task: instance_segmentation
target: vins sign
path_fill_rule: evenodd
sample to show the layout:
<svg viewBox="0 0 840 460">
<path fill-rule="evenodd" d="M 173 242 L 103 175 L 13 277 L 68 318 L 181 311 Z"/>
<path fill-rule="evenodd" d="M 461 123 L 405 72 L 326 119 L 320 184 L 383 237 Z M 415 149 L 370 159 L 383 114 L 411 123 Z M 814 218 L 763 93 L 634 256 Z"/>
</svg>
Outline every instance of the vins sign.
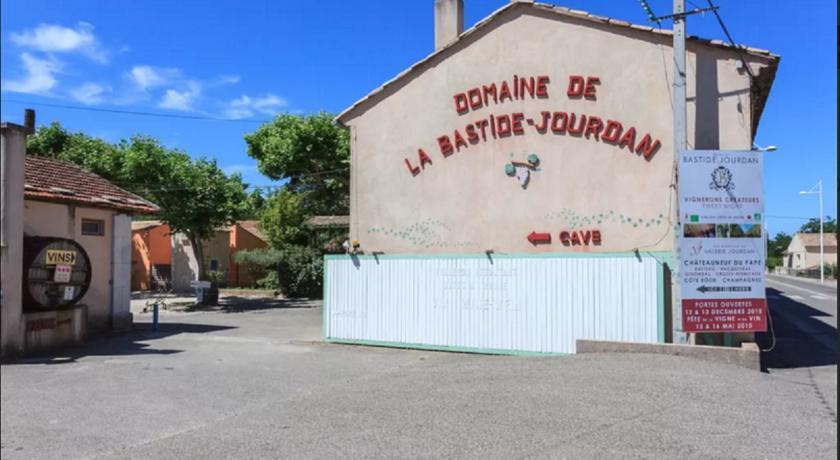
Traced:
<svg viewBox="0 0 840 460">
<path fill-rule="evenodd" d="M 76 259 L 76 251 L 56 250 L 47 250 L 46 255 L 46 265 L 55 265 L 59 264 L 64 265 L 75 265 Z"/>
</svg>

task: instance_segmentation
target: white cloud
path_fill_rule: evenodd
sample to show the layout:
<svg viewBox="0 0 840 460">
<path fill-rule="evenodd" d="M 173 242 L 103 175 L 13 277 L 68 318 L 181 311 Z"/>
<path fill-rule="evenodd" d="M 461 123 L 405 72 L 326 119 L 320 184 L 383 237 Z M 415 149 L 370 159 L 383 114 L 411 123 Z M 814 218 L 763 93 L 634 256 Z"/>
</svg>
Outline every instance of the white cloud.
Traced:
<svg viewBox="0 0 840 460">
<path fill-rule="evenodd" d="M 61 64 L 57 61 L 53 59 L 39 59 L 27 53 L 22 53 L 21 58 L 26 74 L 22 78 L 15 80 L 9 80 L 4 82 L 3 89 L 8 91 L 21 93 L 36 94 L 46 94 L 56 86 L 57 82 L 54 74 L 61 70 Z"/>
<path fill-rule="evenodd" d="M 148 89 L 169 84 L 181 76 L 181 71 L 176 68 L 159 68 L 146 65 L 138 65 L 133 67 L 126 75 L 129 80 L 133 82 L 136 86 L 142 90 Z"/>
<path fill-rule="evenodd" d="M 85 82 L 84 84 L 70 91 L 70 95 L 77 100 L 86 105 L 93 105 L 100 104 L 103 100 L 104 93 L 109 92 L 110 88 L 91 82 Z"/>
<path fill-rule="evenodd" d="M 200 85 L 196 82 L 188 82 L 186 90 L 181 91 L 174 89 L 167 89 L 158 105 L 160 108 L 183 111 L 194 111 L 194 104 L 201 91 Z"/>
<path fill-rule="evenodd" d="M 266 95 L 254 98 L 244 95 L 236 99 L 230 101 L 225 111 L 225 116 L 234 119 L 239 119 L 253 116 L 255 112 L 273 116 L 278 113 L 281 109 L 287 105 L 287 100 L 273 94 L 266 94 Z"/>
<path fill-rule="evenodd" d="M 235 84 L 239 82 L 241 78 L 237 75 L 225 75 L 218 78 L 217 83 L 221 85 L 231 84 Z"/>
<path fill-rule="evenodd" d="M 107 63 L 108 59 L 107 53 L 102 47 L 93 32 L 94 26 L 85 22 L 79 22 L 74 29 L 52 24 L 39 24 L 36 28 L 19 32 L 14 32 L 10 34 L 11 41 L 18 46 L 29 48 L 44 52 L 63 53 L 78 52 L 99 63 Z"/>
</svg>

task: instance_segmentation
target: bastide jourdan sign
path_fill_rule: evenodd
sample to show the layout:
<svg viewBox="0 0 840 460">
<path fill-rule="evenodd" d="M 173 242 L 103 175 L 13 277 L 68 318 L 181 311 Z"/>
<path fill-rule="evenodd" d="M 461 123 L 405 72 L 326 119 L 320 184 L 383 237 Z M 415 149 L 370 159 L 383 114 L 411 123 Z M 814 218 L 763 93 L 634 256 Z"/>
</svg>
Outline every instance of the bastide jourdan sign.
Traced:
<svg viewBox="0 0 840 460">
<path fill-rule="evenodd" d="M 680 271 L 682 291 L 682 325 L 685 332 L 734 332 L 765 331 L 767 326 L 764 271 L 765 261 L 763 226 L 763 163 L 761 153 L 750 151 L 683 151 L 679 153 L 680 203 Z"/>
</svg>

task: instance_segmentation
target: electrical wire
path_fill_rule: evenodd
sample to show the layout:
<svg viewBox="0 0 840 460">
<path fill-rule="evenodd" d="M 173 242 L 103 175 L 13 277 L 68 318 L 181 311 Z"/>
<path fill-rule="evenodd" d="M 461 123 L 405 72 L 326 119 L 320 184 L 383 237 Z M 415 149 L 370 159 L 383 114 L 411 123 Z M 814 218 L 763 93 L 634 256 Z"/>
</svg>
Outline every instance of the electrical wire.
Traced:
<svg viewBox="0 0 840 460">
<path fill-rule="evenodd" d="M 112 181 L 115 185 L 129 187 L 141 187 L 144 191 L 149 192 L 161 191 L 168 192 L 194 190 L 194 187 L 171 188 L 167 187 L 159 188 L 146 188 L 151 185 L 157 186 L 159 184 L 154 184 L 139 182 L 122 182 Z M 338 169 L 328 170 L 311 173 L 303 173 L 287 176 L 282 179 L 299 179 L 311 177 L 315 177 L 349 170 L 349 168 L 340 168 Z M 284 188 L 287 184 L 278 184 L 276 185 L 248 185 L 245 189 L 264 189 L 268 190 Z"/>
<path fill-rule="evenodd" d="M 807 217 L 787 216 L 769 215 L 765 215 L 765 218 L 781 219 L 800 220 L 809 220 L 812 218 Z"/>
<path fill-rule="evenodd" d="M 755 76 L 740 51 L 742 47 L 735 43 L 716 7 L 713 5 L 712 0 L 707 0 L 707 2 L 723 31 L 729 41 L 730 44 L 743 64 L 746 71 L 750 77 L 750 81 L 754 80 Z"/>
<path fill-rule="evenodd" d="M 127 110 L 77 106 L 71 105 L 30 101 L 14 99 L 2 98 L 0 102 L 17 103 L 27 105 L 47 107 L 83 111 L 140 116 L 176 119 L 223 122 L 260 124 L 272 122 L 271 120 L 251 119 L 239 119 L 215 117 L 197 115 L 171 114 L 156 112 L 148 112 Z"/>
</svg>

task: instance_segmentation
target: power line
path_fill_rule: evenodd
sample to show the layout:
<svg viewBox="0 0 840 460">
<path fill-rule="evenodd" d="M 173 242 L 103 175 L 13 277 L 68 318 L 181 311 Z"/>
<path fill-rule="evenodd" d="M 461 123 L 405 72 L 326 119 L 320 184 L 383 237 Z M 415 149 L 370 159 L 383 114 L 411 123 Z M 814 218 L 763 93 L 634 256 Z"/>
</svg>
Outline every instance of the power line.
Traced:
<svg viewBox="0 0 840 460">
<path fill-rule="evenodd" d="M 810 217 L 806 217 L 786 216 L 766 215 L 765 216 L 766 218 L 781 219 L 802 220 L 808 220 L 813 219 Z"/>
<path fill-rule="evenodd" d="M 735 51 L 737 55 L 744 67 L 750 78 L 751 83 L 756 78 L 740 51 L 741 47 L 735 43 L 724 22 L 717 10 L 712 3 L 712 0 L 707 0 L 707 2 L 727 38 L 730 44 Z"/>
<path fill-rule="evenodd" d="M 77 106 L 72 105 L 49 103 L 29 101 L 13 99 L 2 99 L 1 102 L 17 103 L 27 105 L 73 110 L 129 115 L 177 119 L 239 123 L 255 123 L 260 124 L 272 122 L 270 120 L 248 119 L 238 119 L 214 117 L 195 115 L 171 114 L 156 112 L 149 112 L 101 108 Z"/>
<path fill-rule="evenodd" d="M 147 186 L 153 186 L 160 187 L 159 184 L 153 184 L 141 182 L 122 182 L 112 181 L 115 185 L 129 187 L 141 187 L 144 191 L 149 192 L 163 191 L 168 192 L 193 190 L 197 187 L 185 187 L 175 188 L 171 187 L 153 188 Z M 297 173 L 284 176 L 281 180 L 301 179 L 303 178 L 316 177 L 341 172 L 348 171 L 350 168 L 339 168 L 337 169 L 318 171 L 309 173 L 305 172 Z M 264 190 L 279 189 L 284 187 L 288 184 L 278 184 L 274 185 L 248 185 L 245 189 L 266 189 Z"/>
</svg>

